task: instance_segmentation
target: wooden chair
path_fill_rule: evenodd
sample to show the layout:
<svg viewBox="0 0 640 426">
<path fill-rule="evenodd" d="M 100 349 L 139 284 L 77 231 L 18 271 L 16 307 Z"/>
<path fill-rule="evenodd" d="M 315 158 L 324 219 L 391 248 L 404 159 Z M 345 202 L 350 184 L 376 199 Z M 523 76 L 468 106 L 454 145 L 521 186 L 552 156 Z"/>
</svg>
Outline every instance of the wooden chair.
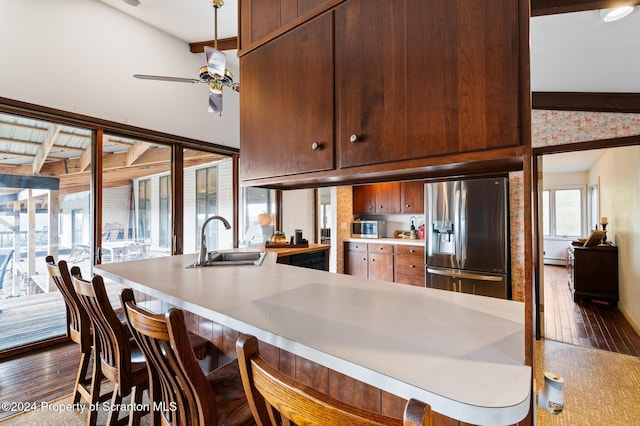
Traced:
<svg viewBox="0 0 640 426">
<path fill-rule="evenodd" d="M 129 424 L 139 425 L 141 416 L 146 413 L 134 409 L 141 404 L 143 391 L 148 388 L 149 378 L 144 356 L 134 341 L 129 338 L 129 331 L 126 326 L 121 323 L 108 298 L 102 276 L 96 274 L 90 282 L 77 276 L 72 277 L 75 289 L 92 322 L 94 347 L 100 361 L 101 375 L 115 384 L 110 405 L 112 407 L 120 406 L 124 397 L 132 395 L 128 417 L 119 421 L 119 411 L 110 408 L 107 420 L 107 425 L 114 425 L 128 418 Z M 95 381 L 94 386 L 94 392 L 100 392 L 100 381 Z M 97 410 L 92 410 L 91 415 L 95 417 Z"/>
<path fill-rule="evenodd" d="M 49 275 L 59 290 L 65 302 L 67 314 L 67 333 L 73 342 L 78 343 L 80 347 L 81 356 L 74 387 L 72 404 L 77 404 L 82 396 L 89 404 L 93 404 L 110 398 L 111 392 L 100 397 L 99 390 L 94 384 L 101 380 L 100 363 L 94 360 L 98 358 L 93 349 L 91 326 L 91 321 L 74 288 L 71 275 L 81 276 L 80 269 L 76 266 L 72 267 L 71 274 L 66 263 L 63 259 L 56 265 L 52 255 L 45 258 Z M 87 378 L 88 368 L 93 354 L 94 361 L 91 376 Z"/>
<path fill-rule="evenodd" d="M 165 315 L 154 314 L 136 305 L 132 289 L 124 289 L 121 293 L 121 299 L 132 334 L 142 349 L 148 361 L 150 375 L 152 399 L 160 409 L 160 421 L 154 417 L 154 424 L 189 426 L 194 425 L 250 425 L 255 424 L 245 396 L 240 377 L 237 360 L 231 361 L 205 375 L 200 367 L 190 344 L 183 311 L 175 308 L 170 309 Z"/>
<path fill-rule="evenodd" d="M 396 419 L 352 406 L 331 397 L 297 381 L 269 365 L 260 355 L 256 337 L 241 334 L 236 344 L 239 365 L 243 384 L 250 408 L 256 421 L 259 426 L 300 424 L 321 426 L 396 425 L 412 426 L 432 424 L 430 406 L 414 399 L 409 400 L 405 406 L 404 420 Z"/>
</svg>

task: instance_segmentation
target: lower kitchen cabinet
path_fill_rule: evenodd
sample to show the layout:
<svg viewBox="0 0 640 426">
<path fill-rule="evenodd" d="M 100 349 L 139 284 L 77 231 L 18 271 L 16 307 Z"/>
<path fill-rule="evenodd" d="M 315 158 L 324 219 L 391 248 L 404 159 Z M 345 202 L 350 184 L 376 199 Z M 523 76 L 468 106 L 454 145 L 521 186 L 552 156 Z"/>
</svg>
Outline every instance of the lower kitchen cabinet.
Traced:
<svg viewBox="0 0 640 426">
<path fill-rule="evenodd" d="M 394 264 L 395 276 L 395 282 L 399 283 L 425 287 L 425 262 L 424 255 L 425 251 L 424 247 L 416 246 L 396 245 L 395 266 Z"/>
<path fill-rule="evenodd" d="M 372 279 L 394 282 L 394 247 L 392 244 L 362 243 L 347 242 L 345 245 L 345 273 L 351 275 Z"/>
<path fill-rule="evenodd" d="M 328 271 L 329 269 L 329 263 L 328 250 L 319 250 L 310 252 L 290 255 L 286 256 L 278 256 L 277 263 L 314 269 Z"/>
<path fill-rule="evenodd" d="M 425 287 L 424 246 L 377 243 L 367 243 L 345 242 L 345 273 L 360 277 Z"/>
</svg>

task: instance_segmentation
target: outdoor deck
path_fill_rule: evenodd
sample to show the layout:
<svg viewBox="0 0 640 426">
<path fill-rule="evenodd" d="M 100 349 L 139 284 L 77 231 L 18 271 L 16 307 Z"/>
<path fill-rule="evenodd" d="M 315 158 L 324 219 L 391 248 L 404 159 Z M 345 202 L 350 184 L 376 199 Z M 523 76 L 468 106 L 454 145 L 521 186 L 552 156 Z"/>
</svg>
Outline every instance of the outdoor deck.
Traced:
<svg viewBox="0 0 640 426">
<path fill-rule="evenodd" d="M 66 331 L 66 324 L 65 305 L 61 295 L 56 289 L 50 292 L 11 297 L 0 298 L 0 352 L 27 344 L 32 343 L 64 335 Z M 112 282 L 106 282 L 107 288 L 110 299 L 115 306 L 119 306 L 119 294 L 121 286 Z M 49 277 L 41 274 L 42 277 Z M 29 289 L 20 289 L 24 291 Z"/>
</svg>

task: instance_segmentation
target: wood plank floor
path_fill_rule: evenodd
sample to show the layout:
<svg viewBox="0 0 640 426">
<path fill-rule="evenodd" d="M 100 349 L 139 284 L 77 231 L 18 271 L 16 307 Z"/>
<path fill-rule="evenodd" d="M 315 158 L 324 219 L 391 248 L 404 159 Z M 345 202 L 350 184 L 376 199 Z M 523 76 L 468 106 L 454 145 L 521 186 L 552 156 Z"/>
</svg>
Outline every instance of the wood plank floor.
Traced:
<svg viewBox="0 0 640 426">
<path fill-rule="evenodd" d="M 20 404 L 46 402 L 72 393 L 80 355 L 79 346 L 72 342 L 65 343 L 7 360 L 0 363 L 0 393 L 2 402 L 18 403 Z M 14 413 L 3 408 L 0 411 L 0 420 Z"/>
<path fill-rule="evenodd" d="M 601 349 L 613 352 L 636 356 L 640 356 L 640 338 L 618 308 L 594 301 L 574 302 L 568 283 L 568 270 L 561 266 L 545 265 L 544 270 L 545 289 L 544 294 L 544 330 L 545 338 L 581 346 Z"/>
</svg>

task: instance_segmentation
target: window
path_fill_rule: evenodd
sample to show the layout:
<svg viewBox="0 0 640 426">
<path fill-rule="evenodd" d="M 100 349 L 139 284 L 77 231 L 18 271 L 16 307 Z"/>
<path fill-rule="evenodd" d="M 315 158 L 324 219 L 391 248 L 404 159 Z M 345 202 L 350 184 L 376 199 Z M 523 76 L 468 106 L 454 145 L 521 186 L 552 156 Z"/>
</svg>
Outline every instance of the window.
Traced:
<svg viewBox="0 0 640 426">
<path fill-rule="evenodd" d="M 275 213 L 276 209 L 275 200 L 275 190 L 255 187 L 244 187 L 242 190 L 242 209 L 240 218 L 241 226 L 241 234 L 240 238 L 242 246 L 259 246 L 264 244 L 274 232 L 275 228 Z"/>
<path fill-rule="evenodd" d="M 208 217 L 218 214 L 218 166 L 214 166 L 196 170 L 196 237 L 198 246 L 200 243 L 200 230 L 204 222 Z M 206 237 L 207 247 L 218 247 L 218 239 L 217 226 L 209 226 L 206 230 Z"/>
<path fill-rule="evenodd" d="M 151 179 L 146 179 L 138 182 L 138 203 L 139 208 L 138 219 L 138 241 L 143 241 L 150 238 L 151 212 Z"/>
<path fill-rule="evenodd" d="M 86 244 L 83 238 L 84 225 L 83 220 L 83 209 L 74 209 L 71 211 L 72 217 L 72 246 L 75 247 L 78 245 Z"/>
<path fill-rule="evenodd" d="M 159 179 L 159 235 L 159 247 L 169 247 L 171 224 L 171 187 L 170 176 L 161 176 Z"/>
<path fill-rule="evenodd" d="M 581 188 L 566 188 L 562 189 L 550 189 L 543 191 L 542 197 L 543 211 L 543 232 L 546 237 L 556 237 L 565 238 L 578 237 L 582 235 L 583 225 L 583 197 Z"/>
</svg>

